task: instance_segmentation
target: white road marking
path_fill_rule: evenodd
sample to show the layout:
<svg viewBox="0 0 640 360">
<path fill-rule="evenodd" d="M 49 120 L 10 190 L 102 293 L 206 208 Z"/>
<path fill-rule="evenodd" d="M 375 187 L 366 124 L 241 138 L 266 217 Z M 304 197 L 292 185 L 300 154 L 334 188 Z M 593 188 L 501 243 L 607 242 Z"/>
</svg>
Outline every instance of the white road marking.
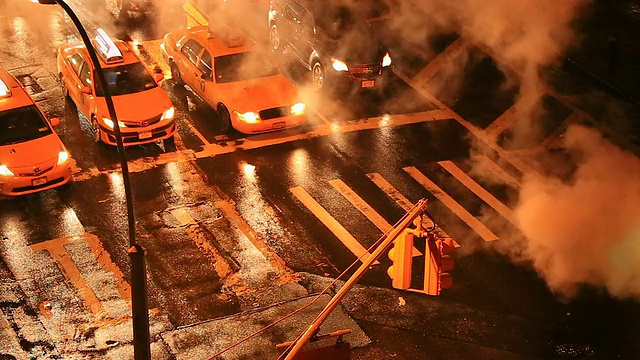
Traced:
<svg viewBox="0 0 640 360">
<path fill-rule="evenodd" d="M 289 190 L 296 196 L 296 198 L 300 201 L 351 251 L 359 260 L 364 262 L 371 254 L 333 217 L 302 187 L 294 187 Z M 377 260 L 374 264 L 378 264 Z"/>
<path fill-rule="evenodd" d="M 488 136 L 483 131 L 464 119 L 425 89 L 424 84 L 420 84 L 413 81 L 397 69 L 393 69 L 394 74 L 395 74 L 413 88 L 421 95 L 444 111 L 448 112 L 449 116 L 457 121 L 476 137 L 486 143 L 490 148 L 496 152 L 513 166 L 525 175 L 534 174 L 537 172 L 522 160 L 508 153 L 498 145 Z"/>
<path fill-rule="evenodd" d="M 439 164 L 459 181 L 486 203 L 496 210 L 500 214 L 513 224 L 516 225 L 516 222 L 513 216 L 512 210 L 510 209 L 485 189 L 476 182 L 451 161 L 440 161 Z"/>
<path fill-rule="evenodd" d="M 384 233 L 386 233 L 394 227 L 390 224 L 367 203 L 345 183 L 339 179 L 335 179 L 328 182 L 344 197 L 380 230 Z M 420 256 L 423 254 L 414 247 L 413 250 L 413 256 Z"/>
<path fill-rule="evenodd" d="M 486 156 L 484 155 L 476 155 L 471 157 L 475 163 L 474 167 L 479 167 L 483 175 L 487 177 L 495 177 L 494 181 L 501 183 L 506 184 L 516 189 L 520 188 L 520 184 L 517 178 L 516 178 Z"/>
<path fill-rule="evenodd" d="M 403 168 L 408 174 L 429 191 L 445 205 L 451 210 L 480 236 L 486 241 L 493 241 L 498 240 L 497 236 L 464 208 L 416 168 L 412 166 Z"/>
<path fill-rule="evenodd" d="M 450 62 L 451 58 L 456 56 L 464 50 L 467 49 L 467 44 L 462 38 L 458 38 L 432 60 L 417 74 L 414 76 L 413 80 L 418 83 L 423 83 L 427 81 L 433 77 L 443 66 Z"/>
<path fill-rule="evenodd" d="M 414 205 L 390 183 L 385 179 L 378 173 L 371 173 L 366 175 L 384 192 L 393 200 L 404 210 L 408 212 Z M 441 228 L 439 227 L 435 230 L 439 238 L 450 238 L 456 248 L 461 246 L 455 241 Z M 434 224 L 431 219 L 426 219 L 427 227 L 432 227 Z"/>
<path fill-rule="evenodd" d="M 187 123 L 191 131 L 193 131 L 196 135 L 203 143 L 205 146 L 211 144 L 207 140 L 196 128 L 190 121 L 185 122 Z"/>
</svg>

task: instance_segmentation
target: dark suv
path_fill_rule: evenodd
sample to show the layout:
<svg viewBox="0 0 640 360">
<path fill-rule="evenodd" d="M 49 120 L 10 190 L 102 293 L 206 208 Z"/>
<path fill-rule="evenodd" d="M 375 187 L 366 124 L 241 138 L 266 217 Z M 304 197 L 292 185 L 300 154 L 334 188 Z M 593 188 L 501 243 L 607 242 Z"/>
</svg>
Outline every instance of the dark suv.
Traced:
<svg viewBox="0 0 640 360">
<path fill-rule="evenodd" d="M 269 16 L 270 40 L 272 50 L 276 51 L 286 49 L 311 72 L 314 86 L 318 89 L 326 87 L 335 88 L 345 84 L 365 88 L 377 87 L 386 69 L 391 66 L 391 56 L 375 35 L 362 12 L 345 0 L 271 0 Z"/>
</svg>

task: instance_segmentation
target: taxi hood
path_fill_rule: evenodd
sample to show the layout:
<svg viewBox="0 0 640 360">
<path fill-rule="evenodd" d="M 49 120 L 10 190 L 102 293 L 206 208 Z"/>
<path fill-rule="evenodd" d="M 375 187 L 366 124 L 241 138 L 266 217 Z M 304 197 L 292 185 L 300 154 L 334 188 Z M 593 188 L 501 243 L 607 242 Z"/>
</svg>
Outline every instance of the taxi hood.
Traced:
<svg viewBox="0 0 640 360">
<path fill-rule="evenodd" d="M 151 89 L 124 95 L 112 96 L 117 117 L 119 121 L 134 122 L 141 122 L 160 115 L 165 111 L 172 106 L 172 104 L 167 94 L 159 85 Z M 103 117 L 109 117 L 109 113 L 106 105 L 106 101 L 104 97 L 97 97 L 95 100 L 98 107 L 97 113 Z"/>
<path fill-rule="evenodd" d="M 220 100 L 228 107 L 229 111 L 233 111 L 246 112 L 250 111 L 257 112 L 261 110 L 278 107 L 290 106 L 300 101 L 296 88 L 283 74 L 280 73 L 272 76 L 249 80 L 217 84 Z"/>
<path fill-rule="evenodd" d="M 57 161 L 58 153 L 63 147 L 61 142 L 56 134 L 50 134 L 43 137 L 23 142 L 7 145 L 0 146 L 0 164 L 6 165 L 9 169 L 30 166 L 35 166 L 50 161 Z"/>
</svg>

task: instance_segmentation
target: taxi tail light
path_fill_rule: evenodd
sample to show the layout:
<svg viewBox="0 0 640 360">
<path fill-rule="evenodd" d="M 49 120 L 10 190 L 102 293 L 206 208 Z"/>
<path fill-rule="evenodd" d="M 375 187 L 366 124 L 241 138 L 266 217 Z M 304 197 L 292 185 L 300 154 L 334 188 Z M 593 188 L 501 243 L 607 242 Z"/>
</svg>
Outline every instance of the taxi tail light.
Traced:
<svg viewBox="0 0 640 360">
<path fill-rule="evenodd" d="M 59 152 L 58 157 L 57 165 L 62 165 L 62 164 L 66 163 L 69 158 L 70 157 L 68 152 L 65 150 L 63 149 Z"/>
<path fill-rule="evenodd" d="M 8 86 L 0 79 L 0 98 L 10 97 L 11 96 L 11 92 Z"/>
<path fill-rule="evenodd" d="M 306 105 L 303 103 L 297 103 L 292 106 L 291 107 L 291 113 L 294 115 L 300 115 L 304 113 L 306 109 Z"/>
<path fill-rule="evenodd" d="M 10 171 L 6 165 L 0 165 L 0 176 L 14 176 L 14 174 L 11 170 Z"/>
</svg>

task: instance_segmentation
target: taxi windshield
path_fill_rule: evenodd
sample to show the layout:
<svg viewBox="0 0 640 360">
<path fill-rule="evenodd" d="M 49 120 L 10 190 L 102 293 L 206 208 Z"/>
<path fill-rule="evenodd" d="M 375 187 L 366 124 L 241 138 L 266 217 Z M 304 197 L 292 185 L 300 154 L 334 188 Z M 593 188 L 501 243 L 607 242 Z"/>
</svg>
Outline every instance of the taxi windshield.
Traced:
<svg viewBox="0 0 640 360">
<path fill-rule="evenodd" d="M 255 52 L 245 52 L 215 57 L 214 59 L 215 81 L 219 83 L 223 83 L 248 80 L 275 75 L 279 73 L 278 69 L 268 56 Z"/>
<path fill-rule="evenodd" d="M 139 62 L 136 63 L 106 68 L 103 69 L 106 81 L 109 87 L 110 92 L 112 96 L 124 95 L 144 91 L 156 87 L 157 85 L 152 77 L 144 66 Z M 96 90 L 97 96 L 104 96 L 100 86 L 96 86 Z"/>
<path fill-rule="evenodd" d="M 34 104 L 29 106 L 7 110 L 0 112 L 0 145 L 7 145 L 32 140 L 52 134 L 52 130 L 48 123 Z"/>
</svg>

